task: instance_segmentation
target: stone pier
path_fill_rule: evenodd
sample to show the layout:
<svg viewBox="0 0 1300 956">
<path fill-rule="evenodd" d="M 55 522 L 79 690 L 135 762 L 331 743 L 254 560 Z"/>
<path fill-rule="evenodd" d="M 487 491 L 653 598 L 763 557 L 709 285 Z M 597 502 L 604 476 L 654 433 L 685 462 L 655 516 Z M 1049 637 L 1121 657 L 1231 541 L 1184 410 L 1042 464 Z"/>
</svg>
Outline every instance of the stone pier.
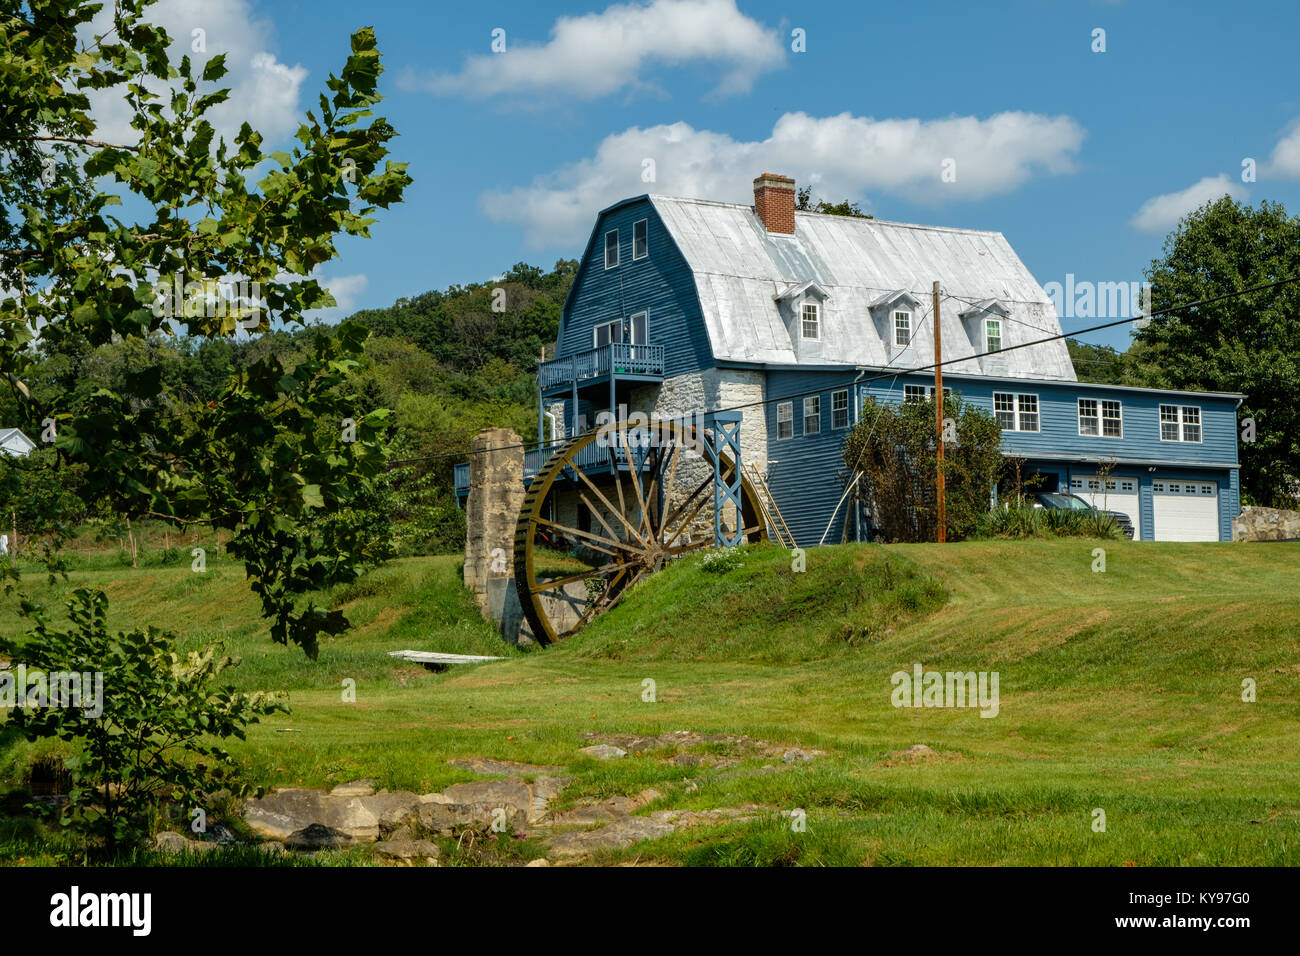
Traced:
<svg viewBox="0 0 1300 956">
<path fill-rule="evenodd" d="M 464 583 L 474 594 L 485 615 L 497 623 L 505 639 L 514 643 L 520 639 L 521 613 L 514 586 L 513 559 L 515 527 L 525 494 L 523 475 L 524 454 L 520 437 L 511 429 L 484 429 L 473 439 L 470 458 L 470 488 L 465 508 L 467 531 L 464 566 Z"/>
</svg>

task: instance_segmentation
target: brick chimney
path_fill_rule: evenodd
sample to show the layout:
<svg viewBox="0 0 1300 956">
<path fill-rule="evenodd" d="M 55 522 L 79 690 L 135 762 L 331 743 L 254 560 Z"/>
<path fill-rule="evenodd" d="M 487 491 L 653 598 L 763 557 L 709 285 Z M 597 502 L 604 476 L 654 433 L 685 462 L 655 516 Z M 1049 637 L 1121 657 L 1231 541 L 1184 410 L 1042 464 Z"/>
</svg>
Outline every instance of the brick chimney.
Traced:
<svg viewBox="0 0 1300 956">
<path fill-rule="evenodd" d="M 795 231 L 796 184 L 794 179 L 776 174 L 764 173 L 753 181 L 754 187 L 754 212 L 769 233 L 793 235 Z"/>
</svg>

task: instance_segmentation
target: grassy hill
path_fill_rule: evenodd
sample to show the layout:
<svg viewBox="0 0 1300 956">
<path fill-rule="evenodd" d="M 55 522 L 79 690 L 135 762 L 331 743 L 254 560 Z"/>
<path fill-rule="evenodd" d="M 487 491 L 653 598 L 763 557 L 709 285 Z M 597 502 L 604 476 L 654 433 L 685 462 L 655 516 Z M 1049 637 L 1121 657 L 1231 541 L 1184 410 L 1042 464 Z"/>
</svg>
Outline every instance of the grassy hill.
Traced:
<svg viewBox="0 0 1300 956">
<path fill-rule="evenodd" d="M 698 863 L 1285 865 L 1300 862 L 1300 765 L 1300 549 L 1293 545 L 1106 543 L 1106 572 L 1093 572 L 1095 541 L 1066 540 L 824 548 L 808 551 L 806 572 L 793 573 L 787 553 L 771 547 L 746 550 L 740 567 L 717 575 L 688 560 L 649 580 L 589 630 L 548 651 L 523 654 L 503 647 L 458 584 L 457 560 L 423 557 L 394 563 L 333 596 L 358 625 L 348 636 L 325 643 L 316 663 L 268 642 L 238 568 L 211 560 L 206 577 L 182 568 L 87 568 L 73 573 L 73 584 L 95 581 L 108 588 L 118 620 L 163 624 L 195 640 L 220 636 L 245 660 L 236 679 L 242 687 L 288 688 L 293 713 L 255 726 L 237 753 L 258 783 L 322 785 L 369 775 L 388 787 L 426 791 L 471 777 L 445 761 L 469 755 L 570 767 L 576 779 L 565 800 L 659 790 L 653 809 L 711 809 L 754 804 L 774 812 L 762 820 L 688 830 L 602 858 Z M 889 675 L 921 663 L 927 670 L 998 671 L 1000 714 L 984 720 L 976 709 L 895 709 Z M 682 729 L 826 751 L 824 758 L 791 765 L 742 745 L 698 746 L 685 764 L 674 746 L 599 763 L 576 753 L 588 734 L 663 734 Z M 392 660 L 384 652 L 402 647 L 502 654 L 510 659 L 436 675 Z M 25 744 L 6 743 L 0 777 L 17 785 L 35 755 Z M 805 810 L 808 831 L 796 834 L 774 811 Z M 357 680 L 357 703 L 342 703 L 339 688 L 345 676 Z M 896 755 L 915 743 L 937 752 L 915 760 Z M 1256 680 L 1258 701 L 1241 701 L 1244 678 Z M 1098 807 L 1106 812 L 1106 832 L 1091 828 Z M 656 701 L 643 701 L 644 680 L 654 680 Z M 0 632 L 19 628 L 5 610 Z"/>
</svg>

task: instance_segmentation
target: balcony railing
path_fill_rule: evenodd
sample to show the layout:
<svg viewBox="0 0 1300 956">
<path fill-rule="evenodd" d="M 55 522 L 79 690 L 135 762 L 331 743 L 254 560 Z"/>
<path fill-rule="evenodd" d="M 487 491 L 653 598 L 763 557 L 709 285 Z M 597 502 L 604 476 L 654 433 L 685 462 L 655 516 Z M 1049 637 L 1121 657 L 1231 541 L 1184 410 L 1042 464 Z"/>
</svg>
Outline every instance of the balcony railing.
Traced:
<svg viewBox="0 0 1300 956">
<path fill-rule="evenodd" d="M 591 443 L 579 451 L 576 460 L 578 466 L 589 476 L 608 470 L 610 462 L 610 449 L 597 442 Z M 560 444 L 532 449 L 526 449 L 524 454 L 523 477 L 525 484 L 539 472 Z M 454 481 L 456 494 L 467 494 L 471 481 L 470 471 L 471 463 L 465 462 L 454 465 Z M 613 456 L 616 466 L 624 472 L 628 467 L 628 449 L 621 447 L 613 447 Z M 642 461 L 642 468 L 646 467 L 644 449 L 632 448 L 633 457 Z M 567 468 L 565 474 L 572 477 Z"/>
<path fill-rule="evenodd" d="M 607 377 L 612 374 L 663 378 L 664 372 L 664 346 L 626 343 L 613 343 L 581 352 L 571 356 L 542 363 L 538 369 L 538 386 L 542 392 Z"/>
</svg>

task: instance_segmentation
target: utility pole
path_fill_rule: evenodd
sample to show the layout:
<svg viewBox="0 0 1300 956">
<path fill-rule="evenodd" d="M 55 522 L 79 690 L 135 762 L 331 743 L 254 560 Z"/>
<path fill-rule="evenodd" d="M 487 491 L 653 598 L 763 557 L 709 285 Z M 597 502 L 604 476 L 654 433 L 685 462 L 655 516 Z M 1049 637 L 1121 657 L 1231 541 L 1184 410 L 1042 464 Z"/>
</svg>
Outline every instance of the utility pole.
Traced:
<svg viewBox="0 0 1300 956">
<path fill-rule="evenodd" d="M 946 517 L 943 428 L 944 416 L 944 398 L 942 376 L 942 359 L 940 305 L 940 282 L 935 280 L 932 287 L 933 297 L 934 369 L 934 386 L 935 420 L 937 448 L 937 473 L 936 494 L 937 516 L 937 542 L 946 543 Z"/>
</svg>

